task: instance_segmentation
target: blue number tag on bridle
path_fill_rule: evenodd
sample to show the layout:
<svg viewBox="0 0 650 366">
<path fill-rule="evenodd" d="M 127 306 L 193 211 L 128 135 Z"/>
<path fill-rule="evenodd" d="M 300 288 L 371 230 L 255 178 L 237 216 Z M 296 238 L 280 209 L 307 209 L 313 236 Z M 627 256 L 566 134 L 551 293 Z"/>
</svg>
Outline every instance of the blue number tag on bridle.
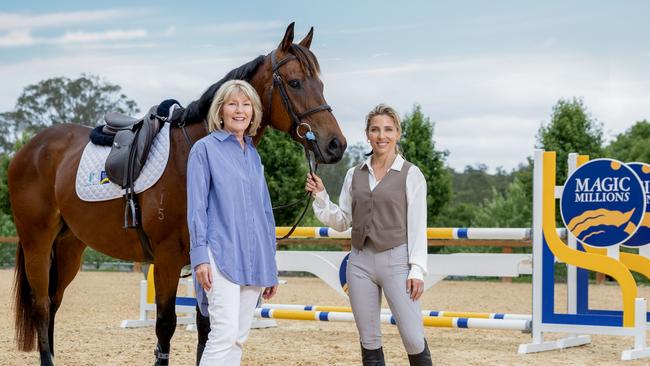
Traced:
<svg viewBox="0 0 650 366">
<path fill-rule="evenodd" d="M 308 131 L 305 135 L 305 138 L 308 140 L 315 141 L 316 139 L 314 133 L 312 131 Z"/>
</svg>

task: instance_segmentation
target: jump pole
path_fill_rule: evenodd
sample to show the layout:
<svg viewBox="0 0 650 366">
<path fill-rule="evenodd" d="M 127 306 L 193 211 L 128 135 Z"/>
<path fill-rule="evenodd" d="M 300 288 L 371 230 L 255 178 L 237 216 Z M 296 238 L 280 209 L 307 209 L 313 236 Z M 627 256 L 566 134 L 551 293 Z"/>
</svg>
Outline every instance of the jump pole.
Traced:
<svg viewBox="0 0 650 366">
<path fill-rule="evenodd" d="M 456 239 L 483 240 L 516 240 L 520 241 L 532 239 L 532 230 L 529 228 L 427 228 L 427 239 L 451 240 Z M 341 232 L 328 227 L 297 227 L 289 238 L 296 239 L 330 238 L 333 239 L 351 239 L 351 229 Z M 283 236 L 287 234 L 291 228 L 289 227 L 276 227 L 276 236 Z M 566 229 L 558 227 L 557 232 L 560 237 L 566 238 Z"/>
<path fill-rule="evenodd" d="M 475 312 L 438 311 L 430 310 L 423 310 L 422 315 L 426 317 L 445 317 L 468 318 L 496 319 L 501 320 L 505 319 L 510 320 L 532 320 L 532 316 L 524 314 L 487 313 Z M 339 306 L 305 305 L 293 304 L 263 304 L 259 307 L 262 309 L 278 309 L 300 311 L 342 312 L 347 313 L 352 313 L 351 307 Z M 381 309 L 381 314 L 392 315 L 391 309 Z"/>
<path fill-rule="evenodd" d="M 510 330 L 529 331 L 531 327 L 531 321 L 518 319 L 493 319 L 471 318 L 449 317 L 441 317 L 423 316 L 423 325 L 429 327 L 454 328 L 483 329 L 495 329 Z M 259 308 L 255 310 L 255 317 L 260 318 L 295 320 L 323 321 L 334 322 L 354 322 L 354 317 L 352 313 L 346 312 L 311 311 L 297 310 Z M 390 314 L 380 314 L 380 320 L 382 323 L 395 325 L 397 320 Z"/>
</svg>

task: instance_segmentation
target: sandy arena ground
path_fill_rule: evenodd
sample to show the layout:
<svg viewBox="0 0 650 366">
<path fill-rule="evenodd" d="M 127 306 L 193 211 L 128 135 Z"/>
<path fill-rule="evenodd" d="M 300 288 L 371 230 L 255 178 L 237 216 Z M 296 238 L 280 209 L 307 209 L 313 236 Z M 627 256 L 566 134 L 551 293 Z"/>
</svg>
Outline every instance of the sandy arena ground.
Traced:
<svg viewBox="0 0 650 366">
<path fill-rule="evenodd" d="M 57 365 L 147 365 L 153 362 L 152 352 L 156 341 L 154 328 L 120 329 L 122 319 L 136 319 L 138 315 L 138 288 L 142 275 L 138 273 L 109 273 L 81 272 L 69 287 L 56 319 L 55 348 Z M 620 350 L 631 347 L 633 340 L 627 337 L 593 336 L 591 345 L 566 350 L 527 355 L 517 355 L 518 344 L 530 342 L 530 335 L 515 331 L 426 328 L 426 336 L 436 365 L 620 365 Z M 276 328 L 253 330 L 245 347 L 243 365 L 361 365 L 358 338 L 354 323 L 335 323 L 281 320 Z M 426 292 L 422 301 L 423 308 L 435 310 L 530 313 L 531 305 L 531 284 L 507 284 L 498 282 L 444 281 Z M 0 270 L 0 365 L 38 365 L 37 352 L 19 353 L 14 346 L 11 288 L 13 280 L 13 270 Z M 281 303 L 333 305 L 348 305 L 335 292 L 318 279 L 289 277 L 272 302 Z M 194 365 L 196 334 L 179 325 L 172 341 L 171 365 Z M 384 346 L 388 365 L 408 365 L 396 327 L 384 324 Z M 613 309 L 620 306 L 619 287 L 611 285 L 591 286 L 591 303 L 596 307 Z M 564 302 L 565 286 L 559 285 L 557 304 Z M 649 365 L 650 360 L 625 362 L 628 366 Z M 643 287 L 640 295 L 650 297 L 650 288 Z"/>
</svg>

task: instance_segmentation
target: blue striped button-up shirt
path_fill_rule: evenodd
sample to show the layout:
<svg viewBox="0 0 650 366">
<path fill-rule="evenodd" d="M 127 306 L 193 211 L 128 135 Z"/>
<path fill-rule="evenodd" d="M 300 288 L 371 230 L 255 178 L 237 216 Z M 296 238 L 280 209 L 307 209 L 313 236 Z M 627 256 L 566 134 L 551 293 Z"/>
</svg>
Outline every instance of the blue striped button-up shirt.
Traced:
<svg viewBox="0 0 650 366">
<path fill-rule="evenodd" d="M 259 155 L 253 145 L 250 137 L 245 136 L 245 150 L 234 136 L 224 131 L 215 131 L 195 143 L 190 152 L 187 170 L 187 180 L 188 224 L 191 242 L 190 255 L 192 268 L 203 263 L 209 263 L 208 251 L 210 251 L 221 273 L 232 282 L 244 286 L 270 287 L 278 283 L 275 255 L 275 226 L 270 199 Z M 195 279 L 197 298 L 202 313 L 207 315 L 207 302 L 204 291 Z"/>
</svg>

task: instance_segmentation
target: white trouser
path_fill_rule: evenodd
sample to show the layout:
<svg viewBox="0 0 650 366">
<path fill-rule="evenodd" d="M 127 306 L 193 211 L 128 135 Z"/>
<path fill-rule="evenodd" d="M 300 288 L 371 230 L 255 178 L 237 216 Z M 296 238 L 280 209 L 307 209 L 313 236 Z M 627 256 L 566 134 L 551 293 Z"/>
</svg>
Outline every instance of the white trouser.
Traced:
<svg viewBox="0 0 650 366">
<path fill-rule="evenodd" d="M 210 317 L 210 333 L 200 362 L 200 366 L 240 365 L 243 345 L 248 336 L 252 322 L 256 305 L 262 289 L 259 287 L 243 286 L 233 283 L 226 279 L 216 266 L 211 253 L 209 253 L 212 277 L 212 288 L 207 292 L 209 319 Z"/>
</svg>

